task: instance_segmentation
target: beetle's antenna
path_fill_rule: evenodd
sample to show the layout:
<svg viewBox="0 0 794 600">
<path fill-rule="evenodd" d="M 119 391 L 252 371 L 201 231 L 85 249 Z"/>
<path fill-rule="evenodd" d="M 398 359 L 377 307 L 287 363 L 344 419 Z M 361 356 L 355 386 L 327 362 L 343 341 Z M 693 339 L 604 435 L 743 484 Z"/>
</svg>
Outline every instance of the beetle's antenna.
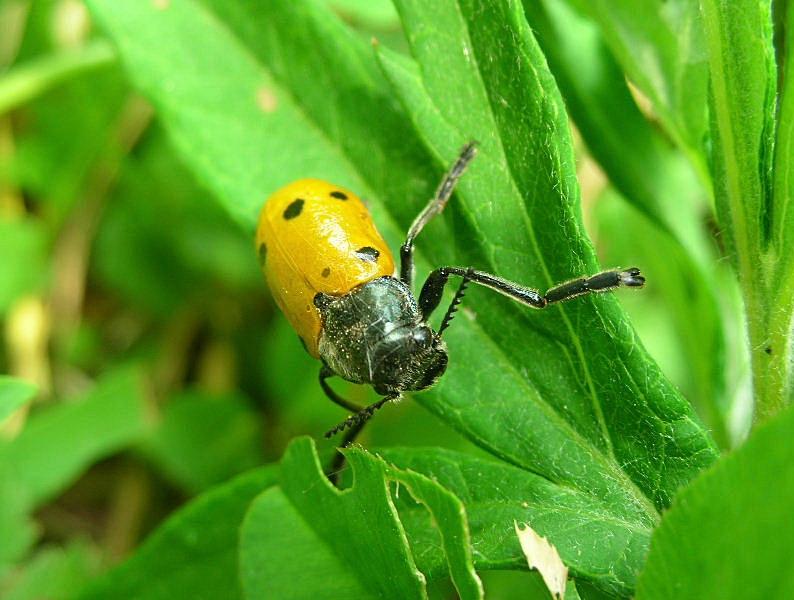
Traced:
<svg viewBox="0 0 794 600">
<path fill-rule="evenodd" d="M 465 292 L 469 282 L 468 273 L 463 278 L 460 285 L 443 318 L 440 326 L 438 330 L 438 335 L 441 336 L 444 331 L 449 325 L 457 311 L 457 308 L 465 294 Z"/>
</svg>

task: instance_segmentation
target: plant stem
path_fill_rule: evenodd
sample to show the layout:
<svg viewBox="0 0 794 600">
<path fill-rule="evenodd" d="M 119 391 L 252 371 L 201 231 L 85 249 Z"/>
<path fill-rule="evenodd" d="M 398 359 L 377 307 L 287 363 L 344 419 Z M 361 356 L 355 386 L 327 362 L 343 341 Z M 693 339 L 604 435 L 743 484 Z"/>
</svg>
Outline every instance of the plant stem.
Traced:
<svg viewBox="0 0 794 600">
<path fill-rule="evenodd" d="M 755 403 L 755 421 L 759 423 L 776 414 L 787 405 L 790 391 L 791 365 L 791 343 L 792 313 L 791 300 L 779 304 L 772 301 L 771 308 L 775 312 L 762 314 L 760 318 L 753 318 L 753 308 L 748 302 L 748 326 L 750 339 Z"/>
<path fill-rule="evenodd" d="M 771 17 L 768 4 L 752 1 L 700 0 L 701 10 L 708 48 L 711 77 L 711 104 L 714 133 L 714 168 L 718 215 L 729 235 L 745 307 L 749 340 L 755 404 L 755 421 L 760 422 L 780 411 L 787 403 L 790 369 L 790 350 L 791 320 L 793 305 L 785 272 L 785 248 L 775 248 L 776 238 L 770 235 L 765 220 L 770 214 L 776 219 L 782 218 L 772 209 L 782 204 L 780 194 L 788 189 L 771 189 L 767 179 L 774 152 L 771 133 L 775 128 L 774 114 L 777 77 L 772 52 Z"/>
</svg>

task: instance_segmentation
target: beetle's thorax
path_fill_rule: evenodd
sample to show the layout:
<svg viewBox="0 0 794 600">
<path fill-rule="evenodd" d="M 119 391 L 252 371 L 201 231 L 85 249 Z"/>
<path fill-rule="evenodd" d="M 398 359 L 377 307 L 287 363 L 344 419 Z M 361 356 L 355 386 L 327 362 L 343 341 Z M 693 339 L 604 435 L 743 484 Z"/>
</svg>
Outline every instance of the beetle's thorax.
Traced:
<svg viewBox="0 0 794 600">
<path fill-rule="evenodd" d="M 378 393 L 386 394 L 423 389 L 430 386 L 446 370 L 447 358 L 445 343 L 423 321 L 415 299 L 407 285 L 392 277 L 382 277 L 365 284 L 341 297 L 319 295 L 315 300 L 322 317 L 322 329 L 319 341 L 319 352 L 322 360 L 337 374 L 351 382 L 372 384 Z"/>
</svg>

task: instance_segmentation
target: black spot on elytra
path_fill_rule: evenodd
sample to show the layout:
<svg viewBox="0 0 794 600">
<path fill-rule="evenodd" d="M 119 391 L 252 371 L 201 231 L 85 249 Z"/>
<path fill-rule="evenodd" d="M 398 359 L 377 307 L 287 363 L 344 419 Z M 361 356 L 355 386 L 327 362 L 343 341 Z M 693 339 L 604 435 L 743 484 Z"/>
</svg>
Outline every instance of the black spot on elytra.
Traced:
<svg viewBox="0 0 794 600">
<path fill-rule="evenodd" d="M 325 267 L 321 273 L 321 276 L 325 278 L 329 277 L 331 271 L 329 267 Z"/>
<path fill-rule="evenodd" d="M 376 262 L 380 254 L 378 250 L 370 246 L 366 246 L 358 249 L 355 253 L 357 257 L 364 261 L 369 262 Z"/>
<path fill-rule="evenodd" d="M 767 346 L 765 349 L 765 352 L 770 355 L 773 353 L 773 350 L 771 346 Z"/>
<path fill-rule="evenodd" d="M 334 191 L 330 192 L 330 196 L 337 199 L 343 200 L 347 200 L 348 196 L 344 193 L 340 191 Z"/>
<path fill-rule="evenodd" d="M 264 242 L 259 245 L 258 252 L 260 266 L 264 265 L 266 258 L 267 252 L 267 248 Z"/>
<path fill-rule="evenodd" d="M 296 199 L 288 205 L 283 214 L 283 218 L 286 220 L 289 220 L 299 216 L 302 211 L 305 200 L 299 198 Z"/>
</svg>

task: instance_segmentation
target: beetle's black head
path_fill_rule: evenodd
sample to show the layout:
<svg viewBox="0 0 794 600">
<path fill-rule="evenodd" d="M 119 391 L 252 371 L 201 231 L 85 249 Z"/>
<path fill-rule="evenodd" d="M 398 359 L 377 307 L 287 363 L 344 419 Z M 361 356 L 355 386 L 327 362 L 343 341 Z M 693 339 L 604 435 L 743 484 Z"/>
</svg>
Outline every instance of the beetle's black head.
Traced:
<svg viewBox="0 0 794 600">
<path fill-rule="evenodd" d="M 377 393 L 386 394 L 396 392 L 421 390 L 432 386 L 446 370 L 448 357 L 445 343 L 426 323 L 417 323 L 403 326 L 393 330 L 372 347 L 370 356 L 372 368 L 372 379 Z"/>
</svg>

